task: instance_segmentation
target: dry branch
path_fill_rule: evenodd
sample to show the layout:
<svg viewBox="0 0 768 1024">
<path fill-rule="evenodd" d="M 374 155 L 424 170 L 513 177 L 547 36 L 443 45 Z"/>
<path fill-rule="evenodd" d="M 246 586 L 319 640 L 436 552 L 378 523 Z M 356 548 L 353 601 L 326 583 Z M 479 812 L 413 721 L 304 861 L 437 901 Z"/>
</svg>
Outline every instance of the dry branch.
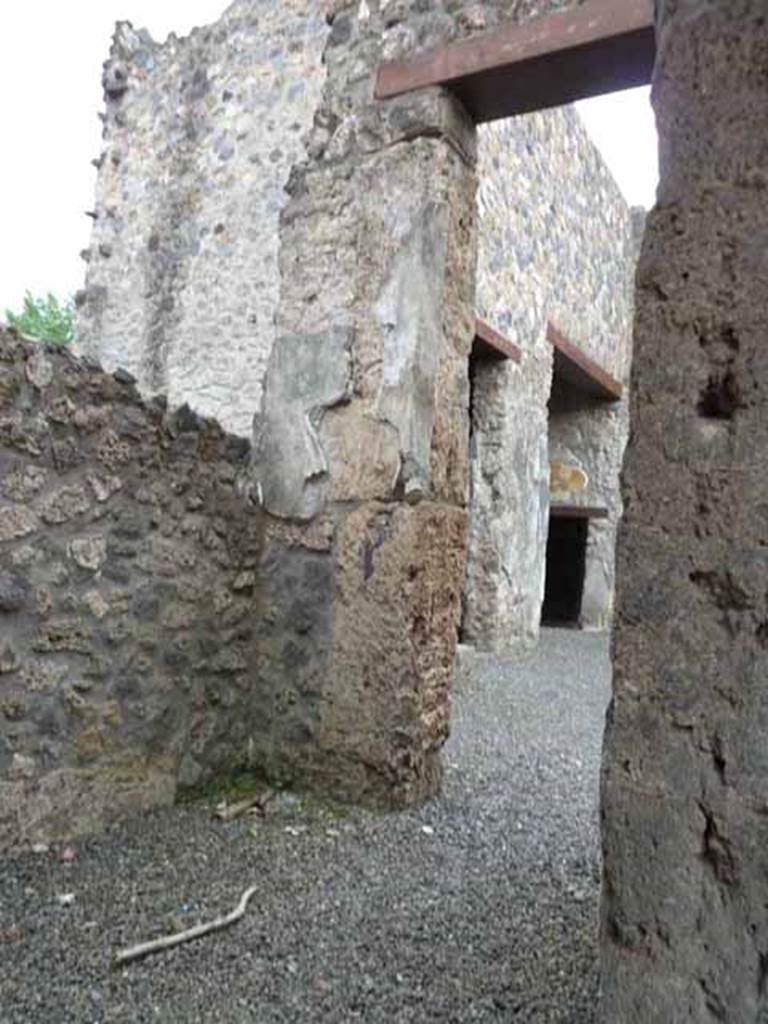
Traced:
<svg viewBox="0 0 768 1024">
<path fill-rule="evenodd" d="M 220 930 L 233 924 L 243 917 L 249 901 L 256 891 L 258 886 L 252 886 L 245 891 L 235 909 L 229 914 L 211 922 L 197 925 L 182 932 L 141 943 L 119 951 L 115 955 L 113 962 L 113 967 L 118 967 L 153 953 L 165 950 L 215 931 Z"/>
</svg>

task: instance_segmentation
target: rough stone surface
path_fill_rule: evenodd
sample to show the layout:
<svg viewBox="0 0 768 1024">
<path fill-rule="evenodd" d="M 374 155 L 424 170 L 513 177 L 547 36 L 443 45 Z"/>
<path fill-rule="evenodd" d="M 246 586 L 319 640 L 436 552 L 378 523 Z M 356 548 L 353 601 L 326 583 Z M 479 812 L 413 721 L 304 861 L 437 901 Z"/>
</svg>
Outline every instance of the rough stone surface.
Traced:
<svg viewBox="0 0 768 1024">
<path fill-rule="evenodd" d="M 186 39 L 171 37 L 163 46 L 125 22 L 118 24 L 104 77 L 106 115 L 87 276 L 77 323 L 78 347 L 113 369 L 119 366 L 132 371 L 144 393 L 166 392 L 174 405 L 187 402 L 202 413 L 217 417 L 227 428 L 248 436 L 260 399 L 263 374 L 274 337 L 274 312 L 279 295 L 278 226 L 291 168 L 303 158 L 326 71 L 320 57 L 330 31 L 319 5 L 301 0 L 237 0 L 215 25 L 194 30 Z"/>
<path fill-rule="evenodd" d="M 277 740 L 273 750 L 287 773 L 356 798 L 399 804 L 421 799 L 437 790 L 440 774 L 435 757 L 445 735 L 464 558 L 467 465 L 466 364 L 469 343 L 472 237 L 471 208 L 474 182 L 471 164 L 446 138 L 419 137 L 368 155 L 352 153 L 342 163 L 307 167 L 282 220 L 281 261 L 284 272 L 276 343 L 271 353 L 255 447 L 255 490 L 266 511 L 271 570 L 263 580 L 266 602 L 277 601 L 278 611 L 263 621 L 263 649 L 281 652 L 292 628 L 290 605 L 282 598 L 296 564 L 311 564 L 322 577 L 324 615 L 311 628 L 316 657 L 275 665 L 274 687 L 284 692 L 276 707 L 275 735 L 302 736 L 304 749 L 293 752 Z M 378 189 L 384 180 L 393 191 L 391 205 L 382 204 Z M 302 370 L 316 348 L 323 355 L 312 372 Z M 291 417 L 290 402 L 305 416 Z"/>
<path fill-rule="evenodd" d="M 103 79 L 106 110 L 91 245 L 84 255 L 88 264 L 77 323 L 78 347 L 109 366 L 129 368 L 145 393 L 167 392 L 173 405 L 187 402 L 206 415 L 216 416 L 226 428 L 247 435 L 261 399 L 263 377 L 276 335 L 275 320 L 284 276 L 300 270 L 279 257 L 280 236 L 297 182 L 296 171 L 309 165 L 332 167 L 331 178 L 343 178 L 349 157 L 362 157 L 428 129 L 446 133 L 456 116 L 444 96 L 421 94 L 381 104 L 372 100 L 373 73 L 379 61 L 446 40 L 470 35 L 513 17 L 521 19 L 575 4 L 556 0 L 500 0 L 485 4 L 481 19 L 471 0 L 402 0 L 354 4 L 346 0 L 235 0 L 218 22 L 161 45 L 127 22 L 118 23 Z M 334 261 L 336 246 L 317 232 L 317 255 Z M 332 297 L 312 291 L 307 280 L 307 299 L 317 303 L 311 317 Z M 334 265 L 342 288 L 345 260 Z"/>
<path fill-rule="evenodd" d="M 261 732 L 270 745 L 256 749 L 271 776 L 310 785 L 348 799 L 389 806 L 414 803 L 437 791 L 441 773 L 437 755 L 448 734 L 449 694 L 458 619 L 466 512 L 427 502 L 417 505 L 372 502 L 326 517 L 310 548 L 307 528 L 270 530 L 259 579 L 263 612 L 257 631 L 260 667 L 256 684 L 267 719 Z"/>
<path fill-rule="evenodd" d="M 616 378 L 626 382 L 631 358 L 632 285 L 636 258 L 636 234 L 632 214 L 573 109 L 564 108 L 482 126 L 479 133 L 479 252 L 477 306 L 479 314 L 522 349 L 522 363 L 476 360 L 472 368 L 472 495 L 468 572 L 462 633 L 465 641 L 491 650 L 536 640 L 544 587 L 548 515 L 549 463 L 563 462 L 587 474 L 588 486 L 552 495 L 559 503 L 606 506 L 610 516 L 603 526 L 591 528 L 583 623 L 605 627 L 612 608 L 614 535 L 621 509 L 618 475 L 627 434 L 628 403 L 607 406 L 552 383 L 552 345 L 546 340 L 546 322 L 551 321 Z"/>
<path fill-rule="evenodd" d="M 259 720 L 251 685 L 257 604 L 254 588 L 241 585 L 243 574 L 259 564 L 261 515 L 235 492 L 236 477 L 247 469 L 249 444 L 185 409 L 170 412 L 163 401 L 142 402 L 134 387 L 75 359 L 65 350 L 21 343 L 12 333 L 0 334 L 0 377 L 4 398 L 0 409 L 0 848 L 41 837 L 90 831 L 134 810 L 172 801 L 177 788 L 249 764 Z M 43 360 L 51 372 L 39 375 Z"/>
<path fill-rule="evenodd" d="M 546 406 L 532 412 L 516 406 L 515 384 L 520 371 L 510 363 L 480 360 L 473 364 L 472 474 L 470 535 L 467 578 L 463 596 L 462 641 L 482 649 L 502 649 L 533 644 L 538 636 L 544 587 L 544 566 L 548 527 L 548 489 L 549 475 Z"/>
<path fill-rule="evenodd" d="M 624 476 L 625 518 L 620 532 L 618 619 L 614 642 L 614 694 L 606 739 L 603 784 L 605 874 L 603 908 L 603 1021 L 642 1024 L 650 1020 L 760 1022 L 768 1019 L 768 933 L 767 696 L 768 658 L 766 453 L 768 449 L 768 295 L 765 112 L 768 101 L 768 23 L 763 1 L 663 4 L 654 92 L 661 140 L 660 202 L 650 217 L 638 273 L 632 436 Z"/>
</svg>

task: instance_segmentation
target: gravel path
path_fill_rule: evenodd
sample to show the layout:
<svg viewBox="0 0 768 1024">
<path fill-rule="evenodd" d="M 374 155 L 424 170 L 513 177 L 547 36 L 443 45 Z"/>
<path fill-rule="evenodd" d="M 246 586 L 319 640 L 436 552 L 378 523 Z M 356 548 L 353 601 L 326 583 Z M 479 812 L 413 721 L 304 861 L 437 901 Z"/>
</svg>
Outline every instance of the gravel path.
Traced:
<svg viewBox="0 0 768 1024">
<path fill-rule="evenodd" d="M 477 1021 L 592 1022 L 597 983 L 595 933 L 598 895 L 597 780 L 603 716 L 609 685 L 608 645 L 605 636 L 546 630 L 538 652 L 514 659 L 478 658 L 455 696 L 454 736 L 447 749 L 444 796 L 418 810 L 391 816 L 345 811 L 281 794 L 265 820 L 245 819 L 226 825 L 213 820 L 202 803 L 154 813 L 78 845 L 75 865 L 61 866 L 53 851 L 0 861 L 0 1024 L 87 1022 L 334 1022 L 472 1022 Z M 229 911 L 250 883 L 262 886 L 244 919 L 231 929 L 110 973 L 110 953 L 117 947 L 162 934 L 177 921 L 184 927 Z M 60 906 L 57 896 L 74 892 L 72 905 Z"/>
</svg>

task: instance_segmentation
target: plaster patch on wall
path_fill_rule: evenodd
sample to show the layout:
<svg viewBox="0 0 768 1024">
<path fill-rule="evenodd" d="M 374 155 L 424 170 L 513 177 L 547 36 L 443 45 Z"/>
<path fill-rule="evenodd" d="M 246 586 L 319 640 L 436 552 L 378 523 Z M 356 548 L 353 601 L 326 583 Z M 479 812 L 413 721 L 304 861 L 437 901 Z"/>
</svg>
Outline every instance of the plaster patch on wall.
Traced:
<svg viewBox="0 0 768 1024">
<path fill-rule="evenodd" d="M 378 415 L 397 429 L 399 435 L 402 465 L 401 476 L 407 493 L 418 487 L 423 494 L 428 486 L 430 452 L 435 411 L 435 380 L 443 355 L 442 299 L 446 260 L 448 209 L 444 206 L 429 201 L 418 210 L 395 255 L 391 271 L 383 286 L 375 311 L 383 339 L 383 359 L 382 378 L 376 407 Z"/>
<path fill-rule="evenodd" d="M 293 335 L 280 338 L 271 353 L 263 410 L 254 420 L 254 468 L 257 493 L 264 508 L 273 516 L 309 520 L 322 509 L 328 485 L 328 462 L 318 431 L 325 410 L 350 401 L 350 362 L 351 332 L 344 327 L 312 335 Z"/>
<path fill-rule="evenodd" d="M 567 464 L 558 459 L 550 461 L 550 495 L 555 496 L 570 496 L 575 495 L 586 490 L 589 484 L 589 479 L 587 474 L 580 466 Z"/>
</svg>

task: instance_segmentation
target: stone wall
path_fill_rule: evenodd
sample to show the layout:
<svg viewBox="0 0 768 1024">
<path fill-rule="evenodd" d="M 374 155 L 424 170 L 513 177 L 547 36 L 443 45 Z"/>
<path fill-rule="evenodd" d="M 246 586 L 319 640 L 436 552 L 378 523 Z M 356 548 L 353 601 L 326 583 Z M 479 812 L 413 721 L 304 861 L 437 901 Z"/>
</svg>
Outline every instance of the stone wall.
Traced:
<svg viewBox="0 0 768 1024">
<path fill-rule="evenodd" d="M 167 393 L 172 404 L 187 402 L 200 413 L 218 417 L 226 428 L 250 437 L 252 417 L 259 405 L 263 375 L 274 337 L 274 314 L 279 295 L 278 226 L 291 168 L 306 156 L 305 137 L 311 126 L 326 72 L 320 58 L 330 29 L 318 5 L 296 0 L 261 0 L 256 4 L 238 0 L 216 25 L 158 44 L 126 22 L 118 24 L 104 75 L 106 113 L 86 285 L 79 297 L 78 349 L 98 357 L 110 368 L 124 367 L 136 376 L 143 394 Z"/>
<path fill-rule="evenodd" d="M 85 288 L 78 296 L 78 350 L 97 357 L 112 370 L 121 366 L 136 376 L 143 394 L 166 393 L 173 404 L 187 402 L 202 414 L 217 417 L 227 429 L 250 436 L 252 417 L 259 407 L 266 364 L 273 345 L 282 278 L 295 272 L 278 262 L 281 217 L 293 192 L 292 170 L 310 162 L 339 166 L 354 143 L 370 154 L 385 142 L 372 101 L 373 71 L 381 58 L 478 31 L 510 16 L 522 18 L 567 5 L 563 0 L 499 0 L 489 4 L 360 0 L 235 0 L 217 23 L 160 44 L 127 22 L 118 23 L 103 79 L 105 95 L 104 148 L 101 153 Z M 408 102 L 389 104 L 392 140 L 419 131 Z M 328 72 L 350 87 L 331 107 L 322 99 Z M 337 258 L 335 238 L 317 239 L 318 255 L 331 262 Z"/>
<path fill-rule="evenodd" d="M 659 50 L 653 85 L 662 159 L 658 204 L 649 219 L 639 267 L 632 396 L 632 434 L 622 482 L 626 509 L 618 547 L 619 600 L 614 646 L 614 693 L 605 744 L 603 784 L 604 857 L 602 1022 L 758 1022 L 768 1019 L 768 743 L 768 591 L 768 503 L 766 493 L 768 438 L 768 222 L 765 112 L 768 105 L 768 24 L 764 0 L 669 0 L 659 4 Z"/>
<path fill-rule="evenodd" d="M 197 784 L 216 773 L 264 763 L 265 714 L 253 693 L 254 648 L 259 616 L 255 575 L 261 552 L 261 516 L 236 491 L 237 478 L 247 466 L 250 445 L 183 407 L 171 412 L 161 398 L 144 403 L 124 370 L 112 376 L 58 348 L 23 342 L 10 332 L 0 336 L 0 848 L 41 837 L 88 831 L 132 810 L 172 800 L 178 788 Z"/>
<path fill-rule="evenodd" d="M 620 381 L 626 381 L 631 358 L 632 290 L 636 251 L 632 214 L 573 109 L 563 108 L 495 123 L 480 128 L 479 253 L 477 301 L 478 314 L 522 348 L 522 362 L 484 362 L 476 364 L 473 390 L 472 515 L 463 638 L 482 647 L 498 648 L 536 639 L 543 593 L 548 512 L 549 462 L 558 460 L 587 473 L 588 488 L 556 498 L 570 504 L 603 505 L 610 517 L 592 529 L 584 612 L 588 623 L 605 626 L 609 617 L 613 588 L 613 550 L 616 524 L 621 512 L 617 479 L 627 433 L 627 403 L 611 405 L 582 399 L 560 388 L 548 410 L 552 381 L 552 347 L 545 337 L 549 320 Z"/>
</svg>

